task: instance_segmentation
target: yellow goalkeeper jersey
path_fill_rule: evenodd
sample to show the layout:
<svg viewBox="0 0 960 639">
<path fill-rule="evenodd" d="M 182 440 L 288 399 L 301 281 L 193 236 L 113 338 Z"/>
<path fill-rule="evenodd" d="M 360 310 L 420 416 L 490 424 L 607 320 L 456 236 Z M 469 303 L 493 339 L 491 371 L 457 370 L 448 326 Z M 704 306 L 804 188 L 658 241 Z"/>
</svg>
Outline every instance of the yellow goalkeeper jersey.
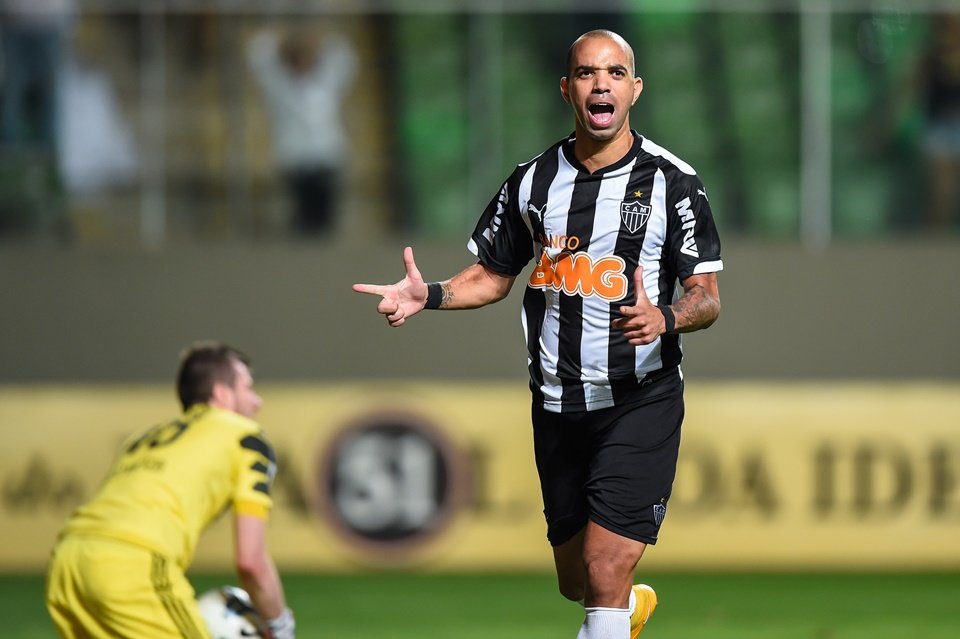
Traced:
<svg viewBox="0 0 960 639">
<path fill-rule="evenodd" d="M 192 560 L 198 538 L 204 529 L 230 506 L 238 513 L 266 518 L 272 505 L 270 490 L 276 470 L 275 452 L 256 421 L 232 412 L 204 405 L 196 405 L 178 419 L 155 426 L 125 442 L 109 474 L 93 499 L 74 512 L 63 532 L 102 535 L 143 546 L 175 561 L 185 570 Z"/>
</svg>

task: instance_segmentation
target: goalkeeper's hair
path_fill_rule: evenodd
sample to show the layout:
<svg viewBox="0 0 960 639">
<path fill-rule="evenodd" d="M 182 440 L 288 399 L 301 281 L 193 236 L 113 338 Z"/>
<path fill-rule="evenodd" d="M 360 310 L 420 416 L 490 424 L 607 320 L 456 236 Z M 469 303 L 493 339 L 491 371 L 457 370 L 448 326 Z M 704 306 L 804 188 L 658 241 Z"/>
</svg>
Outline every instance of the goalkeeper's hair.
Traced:
<svg viewBox="0 0 960 639">
<path fill-rule="evenodd" d="M 214 385 L 218 382 L 232 386 L 236 380 L 234 363 L 239 362 L 249 366 L 250 358 L 240 350 L 222 342 L 214 341 L 199 341 L 193 343 L 181 353 L 179 370 L 177 376 L 177 391 L 180 403 L 185 411 L 195 404 L 210 402 Z"/>
</svg>

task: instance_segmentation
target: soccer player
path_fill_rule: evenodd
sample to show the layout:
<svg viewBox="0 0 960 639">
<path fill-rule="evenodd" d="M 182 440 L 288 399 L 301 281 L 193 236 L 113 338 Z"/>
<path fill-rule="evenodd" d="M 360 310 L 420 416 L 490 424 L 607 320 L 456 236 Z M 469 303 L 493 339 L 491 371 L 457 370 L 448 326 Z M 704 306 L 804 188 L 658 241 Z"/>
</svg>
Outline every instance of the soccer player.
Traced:
<svg viewBox="0 0 960 639">
<path fill-rule="evenodd" d="M 240 584 L 249 594 L 272 639 L 294 639 L 296 626 L 265 539 L 267 517 L 272 505 L 270 489 L 276 470 L 274 450 L 254 418 L 263 402 L 254 389 L 247 355 L 223 343 L 202 342 L 193 344 L 182 357 L 177 379 L 178 395 L 184 411 L 180 417 L 152 427 L 126 440 L 107 478 L 93 498 L 72 514 L 56 545 L 47 576 L 46 603 L 58 631 L 64 638 L 209 638 L 186 574 L 200 533 L 227 508 L 234 510 L 235 564 Z"/>
<path fill-rule="evenodd" d="M 537 259 L 523 295 L 523 324 L 527 339 L 535 455 L 560 591 L 566 598 L 583 603 L 586 613 L 577 639 L 625 639 L 638 636 L 658 602 L 652 587 L 633 583 L 636 566 L 648 544 L 656 543 L 674 481 L 684 407 L 680 334 L 709 327 L 720 313 L 717 273 L 722 269 L 719 239 L 704 186 L 688 164 L 630 128 L 629 111 L 642 92 L 642 79 L 635 76 L 633 50 L 620 35 L 600 29 L 580 36 L 568 50 L 567 75 L 560 80 L 561 97 L 573 108 L 575 132 L 513 171 L 482 215 L 467 245 L 479 260 L 447 281 L 426 283 L 417 268 L 411 247 L 404 250 L 405 278 L 392 285 L 354 284 L 355 291 L 381 296 L 377 309 L 396 328 L 424 309 L 468 309 L 503 300 L 530 259 Z"/>
</svg>

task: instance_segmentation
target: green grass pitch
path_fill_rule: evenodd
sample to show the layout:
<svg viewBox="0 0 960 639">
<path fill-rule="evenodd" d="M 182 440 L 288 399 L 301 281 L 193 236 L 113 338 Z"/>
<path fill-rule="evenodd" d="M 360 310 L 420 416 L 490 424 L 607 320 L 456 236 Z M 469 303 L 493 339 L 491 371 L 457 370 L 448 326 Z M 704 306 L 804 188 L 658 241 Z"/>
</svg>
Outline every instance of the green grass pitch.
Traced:
<svg viewBox="0 0 960 639">
<path fill-rule="evenodd" d="M 930 574 L 708 574 L 657 574 L 644 577 L 659 592 L 660 606 L 642 636 L 646 639 L 955 639 L 960 636 L 960 573 Z M 559 597 L 552 575 L 426 575 L 387 573 L 358 575 L 284 575 L 288 599 L 298 618 L 298 639 L 574 639 L 582 617 L 581 608 Z M 7 629 L 1 634 L 8 639 L 56 638 L 42 604 L 42 576 L 0 576 L 0 613 Z M 215 585 L 236 583 L 232 577 L 191 576 L 198 593 Z"/>
</svg>

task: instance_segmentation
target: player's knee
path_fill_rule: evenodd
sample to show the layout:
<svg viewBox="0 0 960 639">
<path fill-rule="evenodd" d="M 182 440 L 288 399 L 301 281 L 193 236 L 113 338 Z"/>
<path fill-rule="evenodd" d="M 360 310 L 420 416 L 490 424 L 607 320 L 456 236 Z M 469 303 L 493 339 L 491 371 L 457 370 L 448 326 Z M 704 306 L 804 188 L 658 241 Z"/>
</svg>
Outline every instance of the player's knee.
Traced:
<svg viewBox="0 0 960 639">
<path fill-rule="evenodd" d="M 590 599 L 594 601 L 594 605 L 614 605 L 612 602 L 621 598 L 626 587 L 628 591 L 632 568 L 623 562 L 608 556 L 599 556 L 586 561 L 586 573 L 587 589 L 590 594 Z"/>
<path fill-rule="evenodd" d="M 617 562 L 608 557 L 600 556 L 587 561 L 585 566 L 587 580 L 591 585 L 607 583 L 620 572 Z"/>
<path fill-rule="evenodd" d="M 571 601 L 578 602 L 583 601 L 584 597 L 584 585 L 582 581 L 560 580 L 559 585 L 559 590 L 562 596 Z"/>
</svg>

